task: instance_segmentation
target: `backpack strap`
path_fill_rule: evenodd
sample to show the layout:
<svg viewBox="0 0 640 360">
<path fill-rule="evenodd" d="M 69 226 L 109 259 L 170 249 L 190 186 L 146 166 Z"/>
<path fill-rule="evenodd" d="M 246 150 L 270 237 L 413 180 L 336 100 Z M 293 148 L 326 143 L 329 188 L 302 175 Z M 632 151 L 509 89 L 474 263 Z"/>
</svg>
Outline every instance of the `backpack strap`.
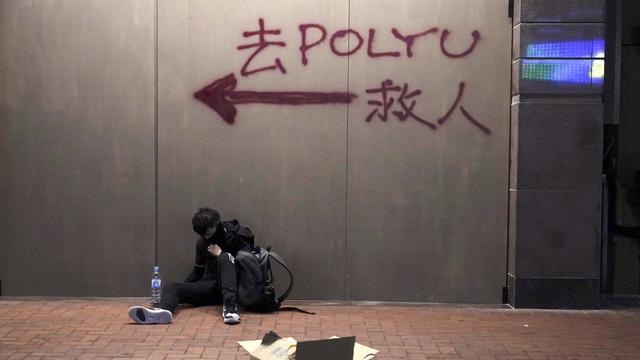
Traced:
<svg viewBox="0 0 640 360">
<path fill-rule="evenodd" d="M 269 251 L 269 257 L 273 257 L 273 259 L 277 262 L 285 269 L 288 274 L 290 278 L 290 282 L 288 287 L 286 291 L 277 299 L 279 304 L 280 304 L 288 297 L 291 292 L 293 288 L 294 282 L 294 278 L 292 273 L 286 264 L 283 258 L 278 254 L 272 251 Z"/>
<path fill-rule="evenodd" d="M 315 315 L 315 313 L 295 307 L 291 306 L 284 307 L 280 307 L 284 300 L 288 297 L 291 292 L 293 288 L 294 282 L 293 274 L 292 273 L 286 264 L 283 258 L 278 254 L 269 249 L 269 258 L 273 257 L 273 259 L 277 262 L 285 269 L 288 274 L 290 278 L 290 282 L 289 286 L 285 292 L 277 299 L 278 307 L 278 311 L 296 311 L 307 314 Z"/>
<path fill-rule="evenodd" d="M 291 306 L 286 306 L 288 307 L 281 307 L 277 310 L 280 311 L 295 311 L 300 312 L 305 314 L 316 315 L 316 313 L 315 312 L 311 312 L 300 308 Z"/>
</svg>

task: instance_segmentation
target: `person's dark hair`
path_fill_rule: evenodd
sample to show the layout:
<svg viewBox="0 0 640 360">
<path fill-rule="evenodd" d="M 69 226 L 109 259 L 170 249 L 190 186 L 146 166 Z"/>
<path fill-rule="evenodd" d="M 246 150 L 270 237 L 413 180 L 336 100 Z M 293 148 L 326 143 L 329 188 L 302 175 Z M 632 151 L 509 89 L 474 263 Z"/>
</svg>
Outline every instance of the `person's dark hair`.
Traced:
<svg viewBox="0 0 640 360">
<path fill-rule="evenodd" d="M 205 207 L 199 209 L 194 215 L 192 221 L 193 230 L 199 235 L 204 236 L 206 231 L 209 227 L 216 227 L 220 221 L 220 215 L 218 211 L 210 208 Z"/>
</svg>

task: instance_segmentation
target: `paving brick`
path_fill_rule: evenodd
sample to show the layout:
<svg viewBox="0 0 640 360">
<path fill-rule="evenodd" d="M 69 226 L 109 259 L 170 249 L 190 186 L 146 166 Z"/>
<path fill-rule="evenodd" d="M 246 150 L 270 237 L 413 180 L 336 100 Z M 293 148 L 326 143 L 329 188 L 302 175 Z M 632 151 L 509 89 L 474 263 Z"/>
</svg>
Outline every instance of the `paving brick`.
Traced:
<svg viewBox="0 0 640 360">
<path fill-rule="evenodd" d="M 143 301 L 134 299 L 39 299 L 6 300 L 0 297 L 0 359 L 115 359 L 119 358 L 150 359 L 248 359 L 247 355 L 237 344 L 237 340 L 256 339 L 273 328 L 283 336 L 292 336 L 299 340 L 311 340 L 335 335 L 344 336 L 356 335 L 358 342 L 379 349 L 379 359 L 526 359 L 605 358 L 634 359 L 640 357 L 640 311 L 538 311 L 445 306 L 360 306 L 342 305 L 320 306 L 307 303 L 295 304 L 316 311 L 317 316 L 290 312 L 271 314 L 243 314 L 243 323 L 230 327 L 221 322 L 218 307 L 182 308 L 171 325 L 142 326 L 131 323 L 127 317 L 127 307 Z"/>
</svg>

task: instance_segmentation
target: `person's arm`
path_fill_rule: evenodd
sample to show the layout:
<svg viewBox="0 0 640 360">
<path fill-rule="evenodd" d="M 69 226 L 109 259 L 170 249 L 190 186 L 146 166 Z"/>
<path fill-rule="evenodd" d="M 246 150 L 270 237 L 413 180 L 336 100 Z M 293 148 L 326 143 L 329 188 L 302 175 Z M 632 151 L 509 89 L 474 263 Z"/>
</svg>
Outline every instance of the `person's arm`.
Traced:
<svg viewBox="0 0 640 360">
<path fill-rule="evenodd" d="M 200 238 L 197 243 L 196 248 L 196 255 L 195 264 L 193 269 L 184 282 L 195 282 L 201 279 L 203 276 L 205 268 L 204 253 L 203 251 L 204 243 L 202 238 Z"/>
</svg>

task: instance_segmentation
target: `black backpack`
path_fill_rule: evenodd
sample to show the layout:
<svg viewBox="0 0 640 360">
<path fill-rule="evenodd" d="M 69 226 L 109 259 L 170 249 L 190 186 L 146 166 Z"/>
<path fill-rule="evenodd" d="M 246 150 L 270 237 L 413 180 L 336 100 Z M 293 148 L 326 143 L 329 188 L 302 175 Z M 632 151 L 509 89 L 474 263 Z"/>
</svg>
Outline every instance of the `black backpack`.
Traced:
<svg viewBox="0 0 640 360">
<path fill-rule="evenodd" d="M 294 310 L 309 314 L 313 313 L 294 307 L 282 307 L 282 303 L 289 295 L 293 289 L 294 281 L 293 275 L 282 257 L 276 253 L 272 251 L 270 247 L 266 249 L 259 247 L 254 247 L 251 252 L 245 251 L 238 251 L 236 258 L 236 264 L 238 271 L 238 302 L 247 310 L 253 312 L 265 313 L 284 310 Z M 272 259 L 280 265 L 287 273 L 289 277 L 289 284 L 286 290 L 281 296 L 276 297 L 274 285 L 274 280 L 271 265 Z"/>
</svg>

